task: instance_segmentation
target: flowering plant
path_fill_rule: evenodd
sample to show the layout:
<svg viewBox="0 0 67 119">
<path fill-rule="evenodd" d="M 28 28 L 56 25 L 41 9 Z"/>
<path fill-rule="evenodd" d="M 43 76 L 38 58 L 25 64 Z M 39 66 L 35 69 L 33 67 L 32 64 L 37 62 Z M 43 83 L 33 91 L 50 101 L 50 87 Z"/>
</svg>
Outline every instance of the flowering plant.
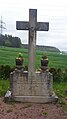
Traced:
<svg viewBox="0 0 67 119">
<path fill-rule="evenodd" d="M 43 61 L 44 59 L 48 60 L 48 56 L 47 55 L 43 55 L 42 57 Z"/>
<path fill-rule="evenodd" d="M 23 58 L 23 54 L 21 53 L 19 53 L 17 58 L 16 59 L 16 65 L 17 65 L 21 66 L 23 63 L 24 59 Z"/>
</svg>

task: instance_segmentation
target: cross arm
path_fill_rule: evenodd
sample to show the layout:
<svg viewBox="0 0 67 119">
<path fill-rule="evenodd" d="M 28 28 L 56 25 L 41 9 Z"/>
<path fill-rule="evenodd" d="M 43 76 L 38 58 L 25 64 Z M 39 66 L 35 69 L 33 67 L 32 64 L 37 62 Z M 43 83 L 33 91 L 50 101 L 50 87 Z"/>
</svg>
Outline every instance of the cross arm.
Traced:
<svg viewBox="0 0 67 119">
<path fill-rule="evenodd" d="M 49 29 L 49 22 L 36 22 L 36 25 L 35 30 L 38 31 L 48 31 Z M 16 21 L 16 29 L 19 30 L 29 30 L 29 22 L 21 21 Z"/>
<path fill-rule="evenodd" d="M 21 21 L 16 21 L 16 29 L 19 30 L 29 30 L 29 22 Z"/>
<path fill-rule="evenodd" d="M 49 22 L 37 22 L 36 26 L 36 30 L 39 31 L 48 31 L 49 29 Z"/>
</svg>

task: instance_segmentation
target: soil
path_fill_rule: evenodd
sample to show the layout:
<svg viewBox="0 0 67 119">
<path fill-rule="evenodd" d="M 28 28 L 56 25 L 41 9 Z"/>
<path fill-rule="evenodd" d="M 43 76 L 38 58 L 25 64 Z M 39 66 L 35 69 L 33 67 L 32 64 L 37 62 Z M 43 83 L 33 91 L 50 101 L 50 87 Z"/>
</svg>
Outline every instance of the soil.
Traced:
<svg viewBox="0 0 67 119">
<path fill-rule="evenodd" d="M 42 104 L 28 103 L 23 103 L 11 102 L 7 103 L 3 101 L 3 97 L 0 97 L 0 119 L 67 119 L 67 109 L 63 104 L 63 106 L 58 103 L 54 104 Z"/>
</svg>

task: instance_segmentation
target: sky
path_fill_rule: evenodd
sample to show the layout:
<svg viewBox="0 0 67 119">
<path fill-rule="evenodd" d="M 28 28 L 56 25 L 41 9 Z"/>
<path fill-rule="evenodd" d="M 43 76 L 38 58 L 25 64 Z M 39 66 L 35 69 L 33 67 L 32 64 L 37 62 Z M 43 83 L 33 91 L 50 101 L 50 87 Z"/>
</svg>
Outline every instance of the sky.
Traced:
<svg viewBox="0 0 67 119">
<path fill-rule="evenodd" d="M 29 21 L 29 9 L 37 9 L 37 21 L 40 22 L 49 22 L 49 30 L 48 32 L 44 31 L 41 31 L 37 32 L 37 36 L 36 43 L 37 45 L 41 45 L 57 47 L 59 50 L 63 51 L 67 51 L 67 0 L 0 0 L 0 16 L 2 16 L 2 21 L 5 22 L 1 25 L 7 29 L 2 29 L 2 33 L 4 34 L 8 34 L 14 36 L 20 37 L 21 40 L 23 44 L 27 44 L 28 42 L 28 31 L 18 30 L 16 30 L 16 21 Z"/>
</svg>

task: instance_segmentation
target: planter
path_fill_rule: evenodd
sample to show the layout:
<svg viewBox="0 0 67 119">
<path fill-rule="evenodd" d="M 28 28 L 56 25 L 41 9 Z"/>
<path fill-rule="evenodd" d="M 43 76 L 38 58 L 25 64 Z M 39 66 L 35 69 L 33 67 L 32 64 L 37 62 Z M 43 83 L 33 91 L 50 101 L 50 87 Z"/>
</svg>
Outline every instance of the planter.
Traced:
<svg viewBox="0 0 67 119">
<path fill-rule="evenodd" d="M 41 69 L 42 71 L 46 71 L 48 68 L 48 60 L 46 59 L 42 59 L 41 62 Z"/>
<path fill-rule="evenodd" d="M 41 66 L 48 66 L 48 60 L 44 59 L 42 59 L 41 62 Z"/>
<path fill-rule="evenodd" d="M 21 68 L 23 64 L 23 60 L 24 62 L 23 58 L 16 58 L 16 66 L 17 68 Z"/>
</svg>

